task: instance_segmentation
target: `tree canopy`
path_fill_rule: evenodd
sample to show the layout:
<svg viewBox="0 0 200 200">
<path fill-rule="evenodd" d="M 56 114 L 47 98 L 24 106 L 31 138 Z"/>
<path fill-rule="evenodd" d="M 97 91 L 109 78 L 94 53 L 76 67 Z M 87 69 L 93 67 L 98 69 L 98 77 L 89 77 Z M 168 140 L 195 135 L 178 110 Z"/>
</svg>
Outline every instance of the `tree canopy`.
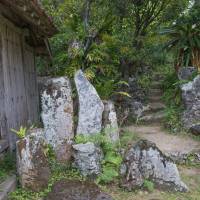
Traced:
<svg viewBox="0 0 200 200">
<path fill-rule="evenodd" d="M 77 69 L 82 68 L 91 80 L 96 77 L 95 81 L 116 80 L 129 77 L 139 69 L 146 65 L 151 66 L 159 65 L 164 62 L 168 62 L 169 55 L 172 54 L 176 61 L 182 59 L 186 60 L 185 63 L 191 63 L 196 64 L 199 59 L 199 48 L 198 43 L 199 31 L 196 31 L 194 41 L 191 45 L 195 44 L 195 48 L 188 48 L 189 55 L 187 59 L 179 57 L 181 50 L 187 42 L 180 38 L 187 38 L 188 44 L 190 43 L 191 33 L 193 36 L 194 25 L 195 23 L 195 30 L 198 30 L 199 12 L 199 3 L 187 0 L 128 0 L 121 1 L 119 0 L 110 1 L 112 0 L 43 0 L 42 2 L 45 8 L 53 18 L 60 32 L 52 38 L 50 42 L 53 54 L 53 62 L 41 65 L 49 67 L 39 68 L 41 73 L 48 74 L 65 74 L 72 76 Z M 167 40 L 169 45 L 172 43 L 175 48 L 171 53 L 165 53 L 164 47 Z M 175 33 L 175 28 L 178 32 L 183 24 L 185 27 L 185 33 Z M 170 34 L 159 34 L 167 28 Z M 175 43 L 181 43 L 176 46 Z M 179 50 L 179 54 L 175 53 Z M 182 61 L 179 65 L 183 65 Z M 173 40 L 178 37 L 176 41 Z"/>
</svg>

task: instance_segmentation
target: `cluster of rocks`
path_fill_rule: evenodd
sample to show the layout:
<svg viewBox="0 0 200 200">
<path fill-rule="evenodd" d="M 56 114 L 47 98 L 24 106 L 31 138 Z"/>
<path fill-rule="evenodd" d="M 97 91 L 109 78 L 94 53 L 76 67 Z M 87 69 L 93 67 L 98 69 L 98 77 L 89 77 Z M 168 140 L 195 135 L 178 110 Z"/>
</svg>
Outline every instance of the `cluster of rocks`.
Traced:
<svg viewBox="0 0 200 200">
<path fill-rule="evenodd" d="M 34 129 L 23 139 L 17 141 L 17 154 L 18 172 L 22 187 L 30 189 L 34 191 L 39 191 L 47 186 L 50 175 L 50 170 L 47 153 L 49 144 L 53 147 L 58 162 L 65 163 L 70 161 L 73 156 L 74 166 L 77 167 L 84 176 L 95 177 L 101 173 L 101 164 L 103 157 L 102 149 L 91 142 L 80 144 L 73 144 L 74 135 L 74 116 L 72 94 L 72 90 L 69 79 L 65 77 L 49 79 L 46 81 L 41 94 L 42 120 L 44 125 L 44 129 Z M 152 143 L 145 141 L 141 141 L 128 150 L 124 157 L 124 161 L 121 168 L 122 186 L 130 190 L 135 189 L 142 186 L 145 180 L 148 179 L 152 181 L 160 187 L 173 189 L 177 191 L 187 191 L 187 187 L 181 180 L 176 166 L 171 159 L 163 155 L 161 151 Z M 110 101 L 102 101 L 98 95 L 95 89 L 86 78 L 80 69 L 75 76 L 75 80 L 79 101 L 79 109 L 77 129 L 76 134 L 89 136 L 101 133 L 103 129 L 107 136 L 109 141 L 114 143 L 119 140 L 119 131 L 114 104 Z M 58 199 L 59 195 L 62 195 L 62 199 L 70 199 L 70 195 L 75 199 L 74 195 L 78 195 L 77 199 L 99 200 L 104 199 L 111 199 L 108 195 L 102 194 L 96 186 L 92 185 L 92 190 L 89 189 L 89 183 L 80 182 L 76 182 L 74 187 L 72 182 L 60 181 L 55 184 L 53 188 L 53 192 L 48 195 L 47 199 Z M 87 198 L 83 195 L 86 194 Z"/>
<path fill-rule="evenodd" d="M 22 187 L 30 189 L 34 191 L 38 191 L 46 187 L 49 179 L 50 173 L 48 162 L 48 158 L 45 152 L 47 151 L 49 144 L 53 148 L 58 162 L 63 163 L 70 162 L 73 156 L 74 160 L 74 165 L 81 171 L 83 175 L 88 176 L 98 175 L 101 171 L 101 162 L 103 155 L 101 149 L 92 143 L 80 144 L 73 145 L 74 133 L 74 117 L 72 93 L 72 89 L 70 81 L 67 77 L 60 77 L 58 78 L 48 78 L 40 85 L 41 91 L 41 107 L 42 111 L 41 115 L 44 128 L 42 129 L 33 129 L 24 139 L 17 141 L 17 152 L 18 174 L 19 174 Z M 86 78 L 80 69 L 75 75 L 75 82 L 79 100 L 79 107 L 78 122 L 76 134 L 78 135 L 82 134 L 88 136 L 101 133 L 104 128 L 110 142 L 116 142 L 119 138 L 119 130 L 114 106 L 113 102 L 109 101 L 102 102 L 95 89 Z"/>
<path fill-rule="evenodd" d="M 183 80 L 188 81 L 190 82 L 181 85 L 182 97 L 183 102 L 184 106 L 184 111 L 182 117 L 183 124 L 185 128 L 193 133 L 193 134 L 198 135 L 200 134 L 200 75 L 196 76 L 193 80 L 190 80 L 194 77 L 191 77 L 195 74 L 197 74 L 197 72 L 196 68 L 192 67 L 188 67 L 186 68 L 182 68 L 179 73 L 179 79 L 185 81 Z"/>
</svg>

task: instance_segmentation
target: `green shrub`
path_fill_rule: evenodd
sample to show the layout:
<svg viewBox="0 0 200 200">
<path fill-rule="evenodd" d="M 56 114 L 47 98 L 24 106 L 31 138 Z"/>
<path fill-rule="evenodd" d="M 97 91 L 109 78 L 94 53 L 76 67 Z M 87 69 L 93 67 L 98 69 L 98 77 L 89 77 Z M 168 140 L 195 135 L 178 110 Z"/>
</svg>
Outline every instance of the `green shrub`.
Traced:
<svg viewBox="0 0 200 200">
<path fill-rule="evenodd" d="M 149 73 L 148 75 L 146 74 L 142 75 L 141 75 L 138 80 L 139 81 L 137 81 L 140 87 L 144 89 L 149 89 L 151 84 L 151 76 Z"/>
<path fill-rule="evenodd" d="M 153 182 L 148 180 L 145 180 L 143 184 L 143 188 L 150 192 L 153 192 L 154 191 L 154 187 L 155 187 Z"/>
<path fill-rule="evenodd" d="M 96 182 L 99 183 L 103 184 L 108 183 L 113 181 L 117 178 L 119 177 L 119 169 L 122 162 L 122 158 L 119 152 L 118 151 L 119 143 L 117 142 L 114 144 L 110 142 L 109 141 L 107 136 L 102 133 L 103 134 L 98 134 L 90 136 L 88 136 L 80 135 L 76 136 L 75 142 L 79 144 L 79 143 L 83 143 L 92 142 L 101 147 L 104 155 L 104 159 L 103 159 L 101 164 L 102 166 L 102 172 L 97 179 Z"/>
<path fill-rule="evenodd" d="M 175 132 L 181 131 L 182 129 L 181 116 L 183 109 L 181 98 L 181 94 L 180 85 L 186 82 L 187 81 L 182 81 L 178 80 L 178 78 L 175 72 L 171 71 L 169 71 L 166 75 L 166 77 L 163 83 L 163 88 L 164 92 L 163 99 L 165 103 L 166 106 L 165 111 L 165 118 L 164 122 L 166 127 L 170 129 L 170 131 Z"/>
<path fill-rule="evenodd" d="M 10 130 L 18 136 L 18 138 L 22 139 L 26 136 L 27 132 L 27 127 L 25 127 L 21 126 L 19 130 L 12 129 Z"/>
</svg>

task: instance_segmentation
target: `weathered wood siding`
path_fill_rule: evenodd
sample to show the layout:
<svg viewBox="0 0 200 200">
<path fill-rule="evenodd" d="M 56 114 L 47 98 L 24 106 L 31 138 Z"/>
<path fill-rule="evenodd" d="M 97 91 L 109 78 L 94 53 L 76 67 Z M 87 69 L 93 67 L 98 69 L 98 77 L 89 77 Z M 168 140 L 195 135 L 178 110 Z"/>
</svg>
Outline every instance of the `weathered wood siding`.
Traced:
<svg viewBox="0 0 200 200">
<path fill-rule="evenodd" d="M 6 132 L 7 132 L 6 127 L 6 119 L 5 115 L 4 102 L 5 92 L 4 88 L 4 84 L 3 67 L 3 49 L 2 38 L 2 34 L 0 31 L 0 139 L 5 139 L 7 137 Z"/>
<path fill-rule="evenodd" d="M 8 137 L 11 149 L 15 148 L 16 135 L 10 131 L 11 128 L 15 129 L 19 129 L 20 126 L 25 126 L 29 123 L 33 123 L 37 121 L 38 117 L 38 99 L 36 81 L 36 76 L 34 56 L 34 50 L 26 45 L 24 41 L 24 36 L 23 31 L 14 26 L 12 23 L 6 20 L 1 20 L 0 24 L 0 28 L 2 44 L 2 69 L 3 73 L 0 76 L 0 81 L 3 82 L 3 87 L 0 91 L 0 93 L 2 89 L 2 95 L 4 92 L 4 98 L 0 100 L 0 105 L 3 104 L 5 109 L 4 111 L 6 120 L 7 132 L 1 134 Z M 2 113 L 4 112 L 0 110 Z"/>
</svg>

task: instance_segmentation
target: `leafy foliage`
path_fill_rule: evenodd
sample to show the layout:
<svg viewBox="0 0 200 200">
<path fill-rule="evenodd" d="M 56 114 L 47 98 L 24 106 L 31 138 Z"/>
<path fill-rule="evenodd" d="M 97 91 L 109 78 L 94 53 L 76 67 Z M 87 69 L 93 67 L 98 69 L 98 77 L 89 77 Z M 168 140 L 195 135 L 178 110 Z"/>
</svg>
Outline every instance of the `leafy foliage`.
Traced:
<svg viewBox="0 0 200 200">
<path fill-rule="evenodd" d="M 192 65 L 197 67 L 199 70 L 200 66 L 200 25 L 199 20 L 200 6 L 198 5 L 194 5 L 190 11 L 185 15 L 183 15 L 177 19 L 175 23 L 169 28 L 161 32 L 161 33 L 166 34 L 169 36 L 170 40 L 166 43 L 166 47 L 170 50 L 174 48 L 176 52 L 176 67 Z"/>
<path fill-rule="evenodd" d="M 151 82 L 150 73 L 149 75 L 143 74 L 145 75 L 141 75 L 138 79 L 138 83 L 141 88 L 147 89 L 151 86 Z"/>
<path fill-rule="evenodd" d="M 19 138 L 19 139 L 23 139 L 26 135 L 29 129 L 30 131 L 32 129 L 36 126 L 33 125 L 27 128 L 27 127 L 20 126 L 20 129 L 19 130 L 11 129 L 12 132 L 16 134 Z"/>
<path fill-rule="evenodd" d="M 117 178 L 119 177 L 119 170 L 122 160 L 122 158 L 118 151 L 118 143 L 114 144 L 110 142 L 109 141 L 107 136 L 103 134 L 95 134 L 97 135 L 88 136 L 80 135 L 76 136 L 76 138 L 75 142 L 78 143 L 83 143 L 92 142 L 101 147 L 103 151 L 104 157 L 104 158 L 101 164 L 102 164 L 102 172 L 98 178 L 97 178 L 96 182 L 104 184 L 109 183 L 113 181 Z"/>
<path fill-rule="evenodd" d="M 27 127 L 25 127 L 21 126 L 19 130 L 17 130 L 11 129 L 11 131 L 15 133 L 20 139 L 23 139 L 26 135 L 27 131 Z"/>
<path fill-rule="evenodd" d="M 115 91 L 116 83 L 124 78 L 127 78 L 145 64 L 153 65 L 156 60 L 164 59 L 165 53 L 157 54 L 157 57 L 152 57 L 152 51 L 160 53 L 161 43 L 156 40 L 160 37 L 156 34 L 157 26 L 173 22 L 187 6 L 188 0 L 179 0 L 175 1 L 169 0 L 155 1 L 151 0 L 139 1 L 134 1 L 124 0 L 123 3 L 119 0 L 112 1 L 110 0 L 104 0 L 100 1 L 96 0 L 65 0 L 61 1 L 55 0 L 42 0 L 44 7 L 53 18 L 58 28 L 59 32 L 50 40 L 53 56 L 53 62 L 42 63 L 40 59 L 38 63 L 38 68 L 41 74 L 46 75 L 67 75 L 72 78 L 77 69 L 83 69 L 90 79 L 97 87 L 102 97 L 109 98 Z M 120 91 L 120 95 L 127 95 Z"/>
<path fill-rule="evenodd" d="M 183 81 L 179 81 L 175 72 L 173 71 L 171 71 L 166 74 L 166 77 L 163 83 L 164 94 L 163 97 L 166 106 L 165 111 L 166 115 L 165 116 L 165 125 L 173 132 L 177 132 L 181 130 L 182 130 L 181 115 L 181 114 L 183 110 L 181 101 L 181 97 L 180 84 L 183 84 Z"/>
<path fill-rule="evenodd" d="M 143 186 L 147 191 L 152 192 L 153 192 L 155 187 L 154 188 L 154 183 L 152 181 L 146 180 L 145 180 L 143 184 Z"/>
</svg>

